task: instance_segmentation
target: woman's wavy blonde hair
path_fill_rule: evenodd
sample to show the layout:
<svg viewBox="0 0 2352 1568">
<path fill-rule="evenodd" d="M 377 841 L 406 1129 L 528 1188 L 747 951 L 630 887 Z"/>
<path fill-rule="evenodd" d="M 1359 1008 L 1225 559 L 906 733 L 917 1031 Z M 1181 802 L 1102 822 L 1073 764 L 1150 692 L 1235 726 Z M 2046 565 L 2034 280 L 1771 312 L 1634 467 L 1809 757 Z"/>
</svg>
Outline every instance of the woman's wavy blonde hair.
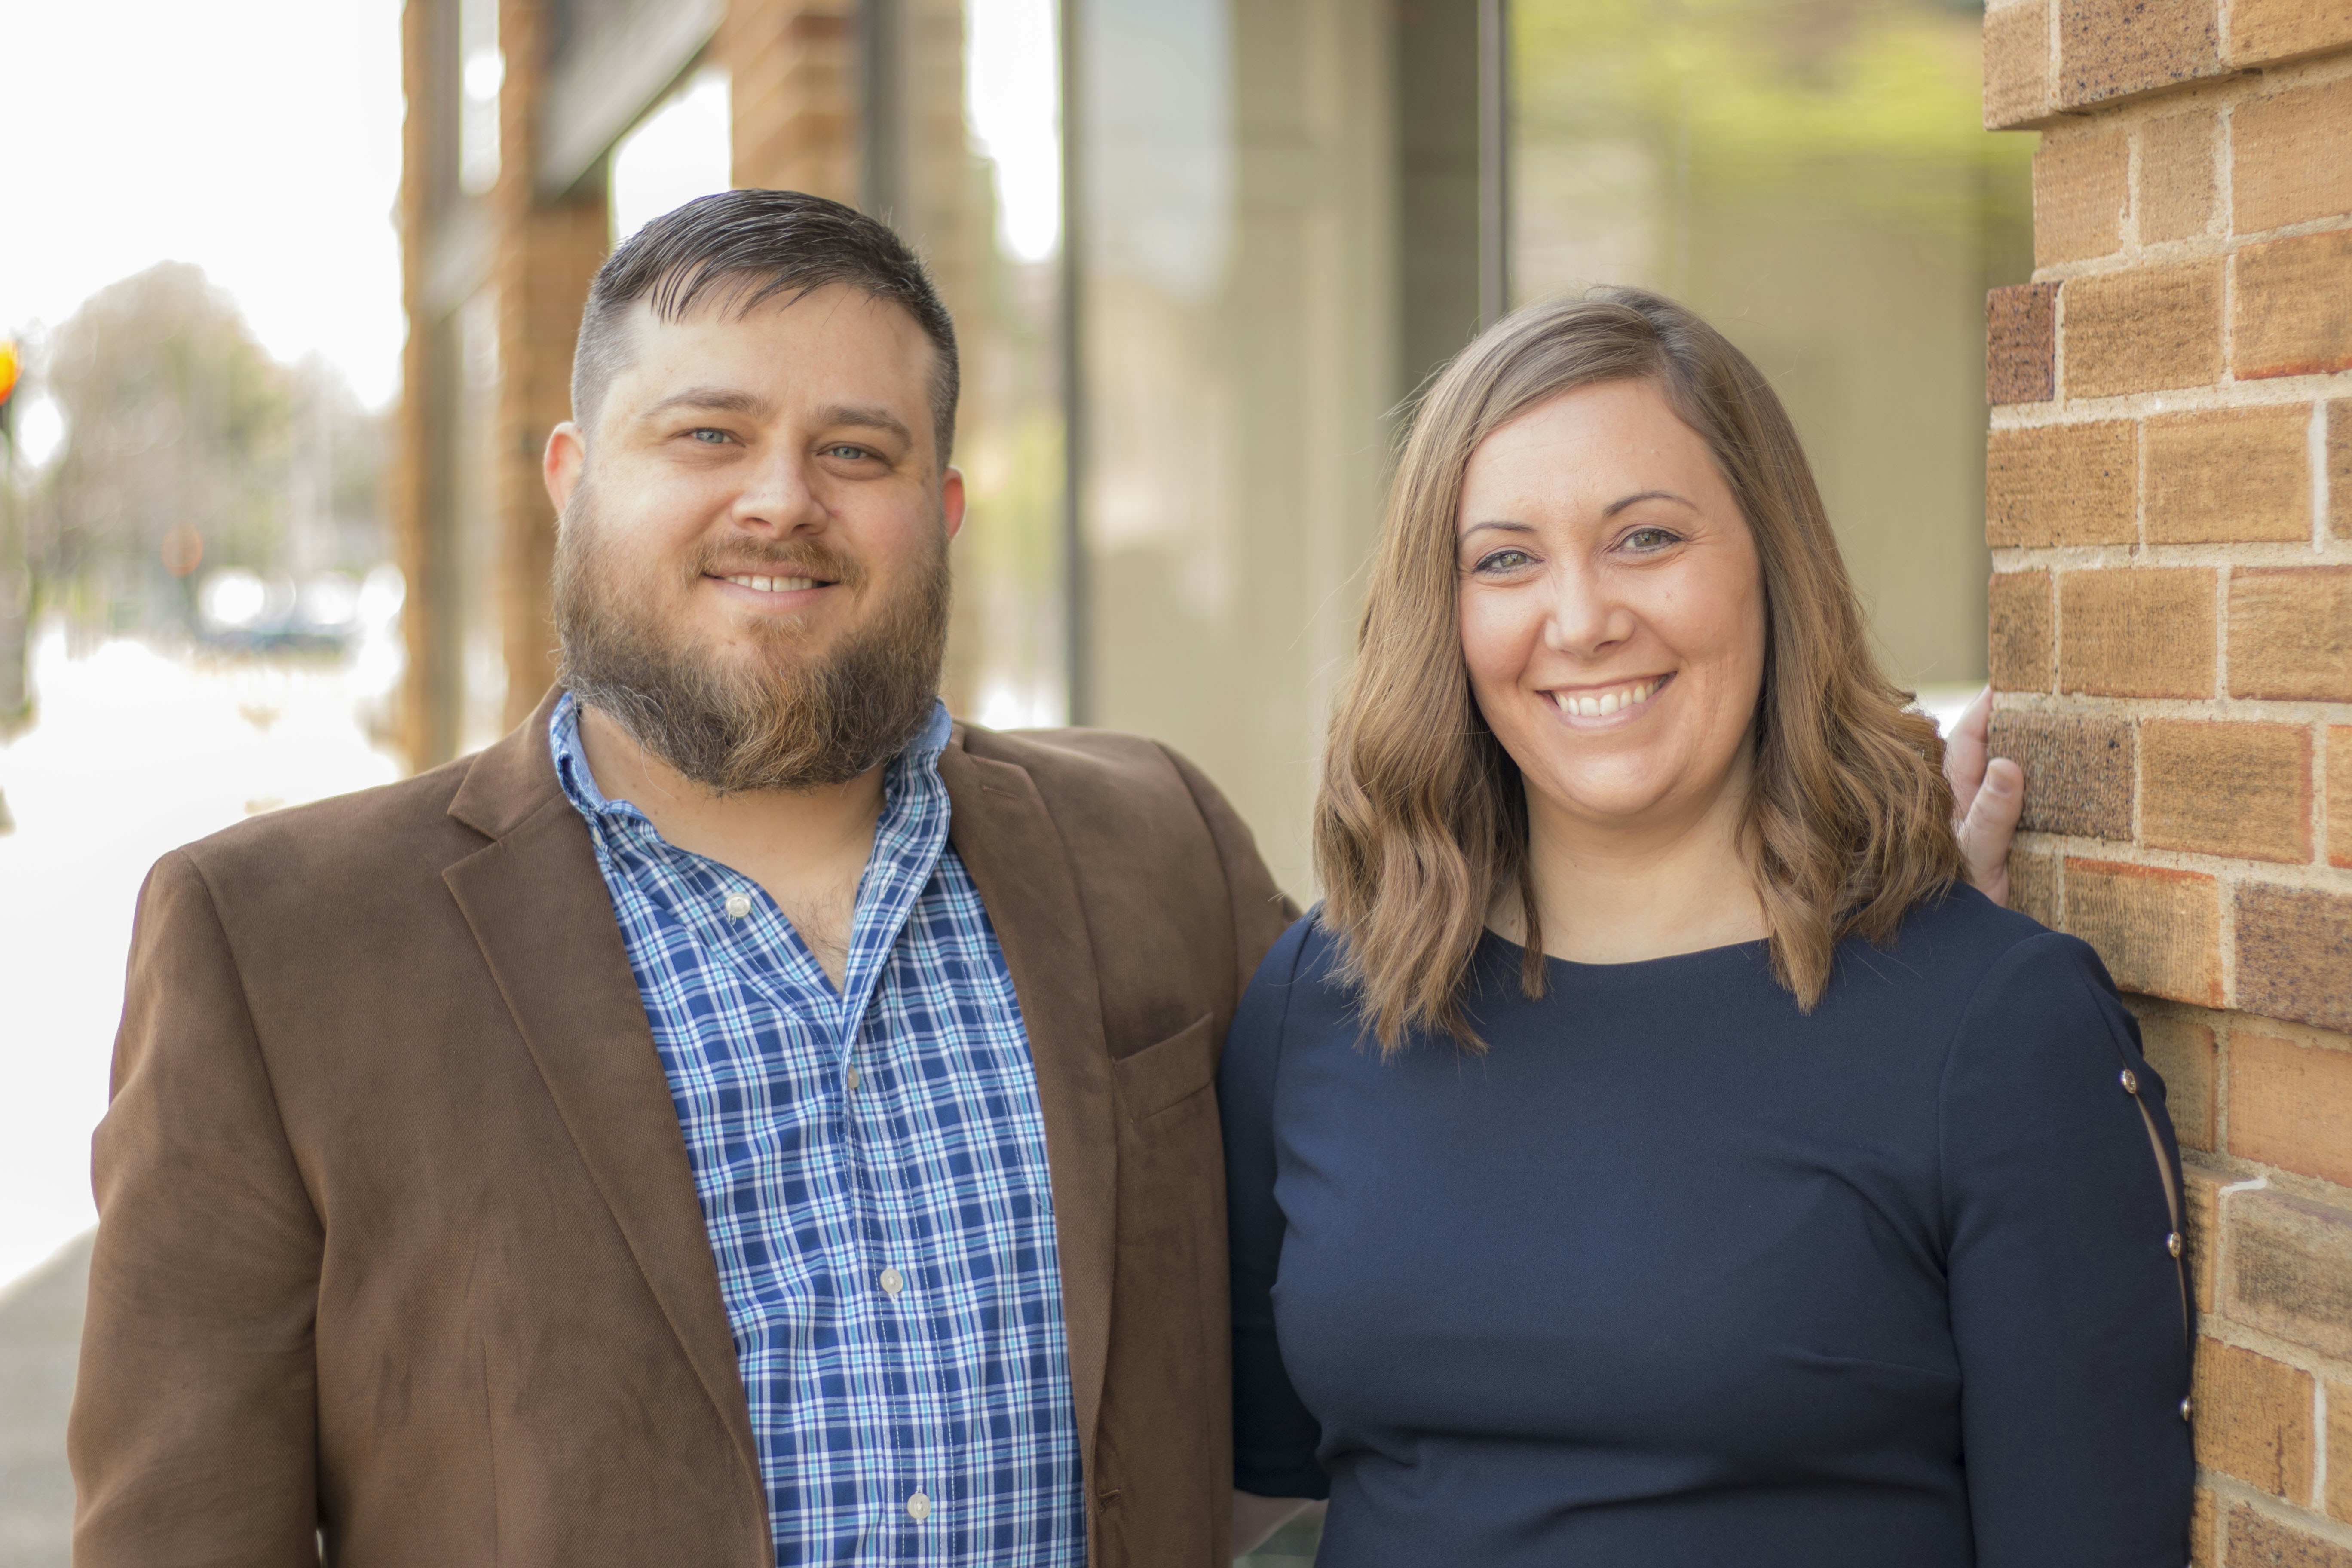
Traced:
<svg viewBox="0 0 2352 1568">
<path fill-rule="evenodd" d="M 1528 307 L 1486 330 L 1438 376 L 1421 403 L 1402 448 L 1360 629 L 1357 657 L 1336 709 L 1314 816 L 1314 856 L 1324 890 L 1323 922 L 1341 939 L 1341 973 L 1386 1056 L 1416 1028 L 1482 1048 L 1462 1004 L 1472 958 L 1496 900 L 1516 881 L 1526 927 L 1521 984 L 1531 998 L 1544 992 L 1543 942 L 1529 870 L 1524 783 L 1475 702 L 1460 641 L 1455 535 L 1465 470 L 1480 441 L 1520 415 L 1577 387 L 1619 381 L 1647 381 L 1706 443 L 1755 536 L 1767 610 L 1766 668 L 1751 732 L 1755 773 L 1740 838 L 1769 923 L 1773 974 L 1810 1011 L 1830 982 L 1835 945 L 1849 933 L 1885 945 L 1912 906 L 1950 886 L 1961 867 L 1937 730 L 1879 670 L 1854 594 L 1800 441 L 1780 400 L 1747 356 L 1689 310 L 1641 289 L 1606 289 Z"/>
</svg>

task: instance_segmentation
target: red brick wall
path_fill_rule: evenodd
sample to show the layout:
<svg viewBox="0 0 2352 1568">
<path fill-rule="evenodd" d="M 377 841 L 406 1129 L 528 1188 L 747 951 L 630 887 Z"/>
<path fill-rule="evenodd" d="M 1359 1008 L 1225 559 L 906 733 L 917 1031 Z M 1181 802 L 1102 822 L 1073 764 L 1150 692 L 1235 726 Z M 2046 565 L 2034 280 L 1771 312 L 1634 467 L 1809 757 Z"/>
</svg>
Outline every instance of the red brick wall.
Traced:
<svg viewBox="0 0 2352 1568">
<path fill-rule="evenodd" d="M 1998 745 L 2029 767 L 2026 822 L 2011 872 L 2025 908 L 2094 942 L 2135 1002 L 2189 1160 L 2190 1251 L 2202 1315 L 2195 1405 L 2200 1479 L 2193 1558 L 2220 1568 L 2352 1568 L 2352 5 L 2342 0 L 1998 0 L 1985 20 L 1987 125 L 2042 132 L 2035 164 L 2036 279 L 1993 294 L 1989 310 L 1988 538 L 1994 550 L 1990 635 Z"/>
</svg>

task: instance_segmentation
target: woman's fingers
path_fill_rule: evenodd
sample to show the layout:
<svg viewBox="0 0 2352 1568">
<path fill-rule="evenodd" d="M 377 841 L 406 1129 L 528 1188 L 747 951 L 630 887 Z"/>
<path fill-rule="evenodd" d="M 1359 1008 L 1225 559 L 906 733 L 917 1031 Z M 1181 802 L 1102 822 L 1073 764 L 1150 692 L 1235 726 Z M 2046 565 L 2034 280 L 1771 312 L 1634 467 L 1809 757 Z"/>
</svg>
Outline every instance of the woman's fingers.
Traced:
<svg viewBox="0 0 2352 1568">
<path fill-rule="evenodd" d="M 1965 820 L 1985 775 L 1990 709 L 1990 689 L 1989 684 L 1969 705 L 1945 740 L 1944 768 L 1954 796 L 1955 823 Z"/>
<path fill-rule="evenodd" d="M 2006 906 L 2009 901 L 2008 854 L 2022 810 L 2023 773 L 2017 763 L 2002 757 L 1981 766 L 1981 781 L 1958 829 L 1969 881 L 1994 901 Z"/>
</svg>

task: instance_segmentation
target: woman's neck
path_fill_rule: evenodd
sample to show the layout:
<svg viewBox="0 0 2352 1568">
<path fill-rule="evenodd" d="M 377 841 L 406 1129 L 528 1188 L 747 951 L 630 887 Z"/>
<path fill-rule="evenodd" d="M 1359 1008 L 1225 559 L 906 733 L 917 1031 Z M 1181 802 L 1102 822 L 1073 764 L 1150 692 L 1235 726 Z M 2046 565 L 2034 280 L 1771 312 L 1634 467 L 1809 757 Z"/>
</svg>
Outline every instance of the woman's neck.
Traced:
<svg viewBox="0 0 2352 1568">
<path fill-rule="evenodd" d="M 1743 762 L 1710 801 L 1641 824 L 1597 823 L 1563 810 L 1531 788 L 1528 793 L 1529 865 L 1544 952 L 1550 956 L 1587 963 L 1631 963 L 1762 939 L 1769 931 L 1738 837 L 1751 774 Z M 1520 892 L 1512 886 L 1499 890 L 1489 926 L 1513 941 L 1525 942 Z"/>
</svg>

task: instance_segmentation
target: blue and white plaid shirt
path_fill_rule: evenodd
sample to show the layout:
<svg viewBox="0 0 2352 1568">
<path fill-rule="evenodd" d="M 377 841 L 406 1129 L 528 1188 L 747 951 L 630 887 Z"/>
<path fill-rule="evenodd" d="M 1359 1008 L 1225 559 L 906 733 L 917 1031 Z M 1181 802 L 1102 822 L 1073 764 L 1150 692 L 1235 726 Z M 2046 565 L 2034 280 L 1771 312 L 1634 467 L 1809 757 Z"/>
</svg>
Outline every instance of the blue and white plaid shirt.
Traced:
<svg viewBox="0 0 2352 1568">
<path fill-rule="evenodd" d="M 717 862 L 667 845 L 635 806 L 603 797 L 580 746 L 578 706 L 567 693 L 553 714 L 550 739 L 562 788 L 589 825 L 684 1134 L 737 1348 L 763 1473 L 777 1563 L 1076 1568 L 1085 1562 L 1083 1496 L 1043 1122 L 1024 1020 L 992 924 L 949 838 L 950 803 L 936 765 L 950 728 L 945 708 L 886 772 L 886 802 L 857 899 L 844 985 L 837 993 L 789 921 L 757 883 Z"/>
</svg>

